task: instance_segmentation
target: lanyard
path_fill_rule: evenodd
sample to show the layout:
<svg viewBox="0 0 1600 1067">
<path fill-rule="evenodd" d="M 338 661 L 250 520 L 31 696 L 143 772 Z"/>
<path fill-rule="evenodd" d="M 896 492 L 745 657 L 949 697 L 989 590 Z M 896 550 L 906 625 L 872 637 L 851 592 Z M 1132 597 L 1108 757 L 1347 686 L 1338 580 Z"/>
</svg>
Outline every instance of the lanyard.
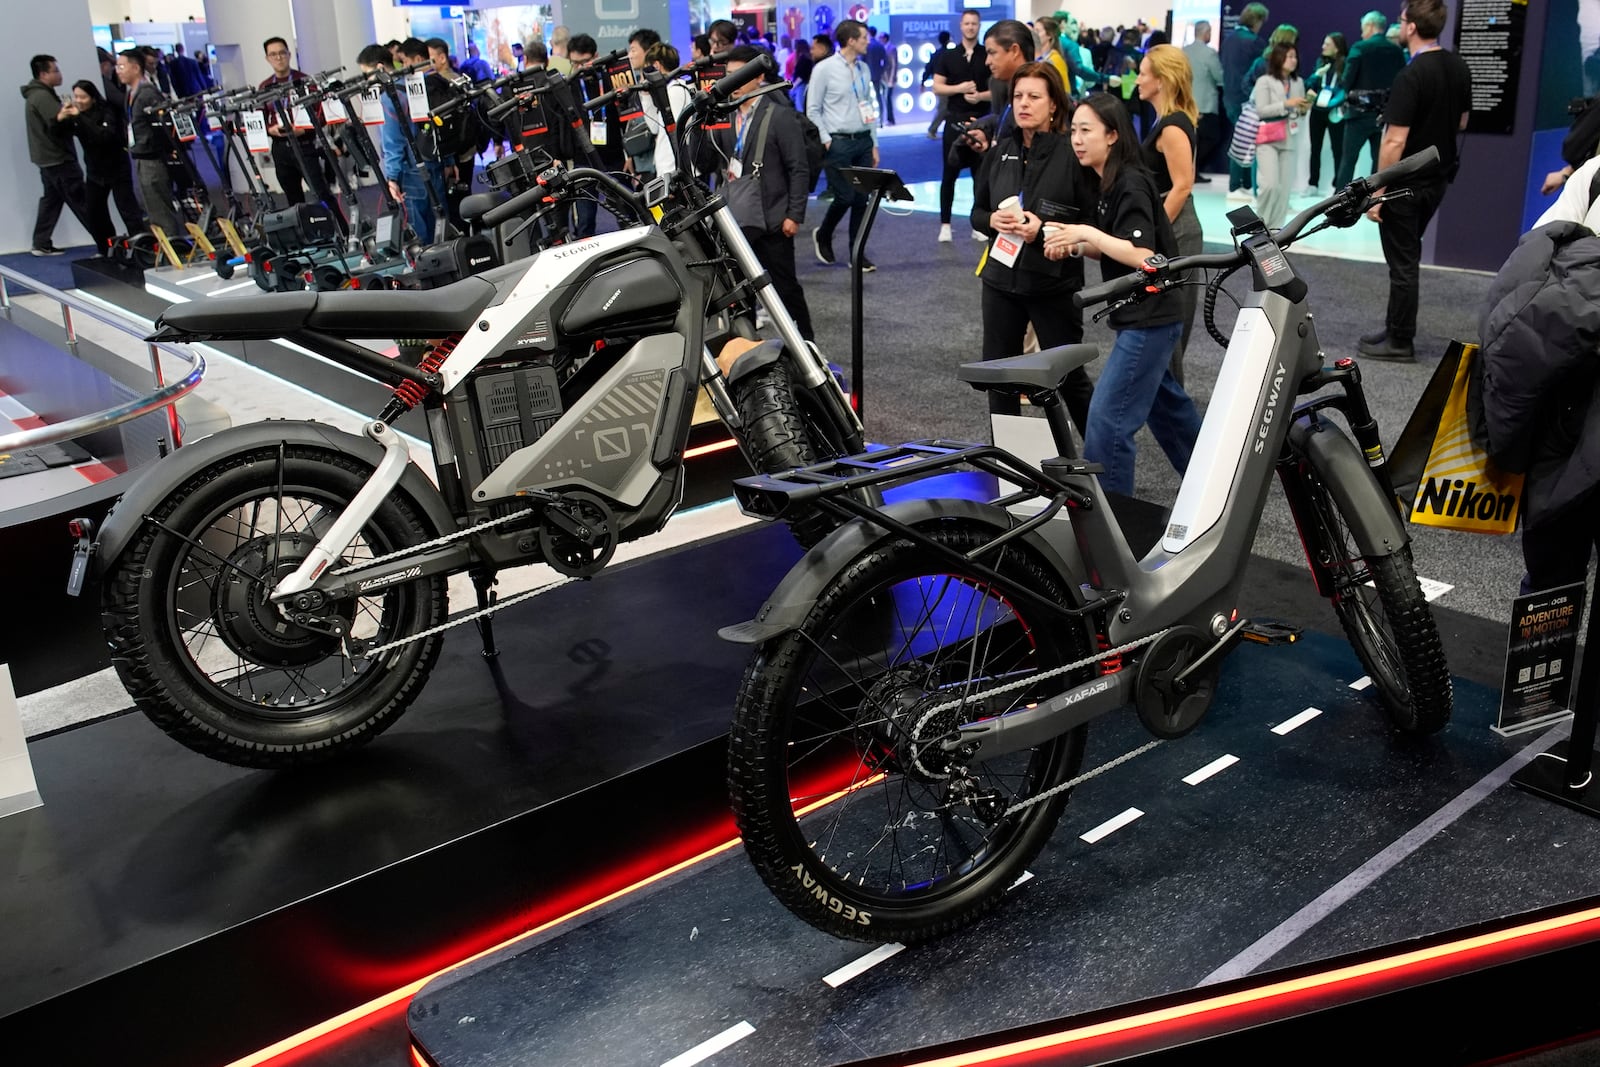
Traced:
<svg viewBox="0 0 1600 1067">
<path fill-rule="evenodd" d="M 742 159 L 743 146 L 746 134 L 754 117 L 754 111 L 760 106 L 759 101 L 755 101 L 747 114 L 741 110 L 738 116 L 734 154 L 734 159 Z"/>
<path fill-rule="evenodd" d="M 1420 56 L 1432 51 L 1439 50 L 1441 46 L 1436 43 L 1426 48 L 1420 49 L 1415 52 L 1411 53 L 1407 60 L 1408 65 L 1416 60 Z"/>
<path fill-rule="evenodd" d="M 852 94 L 859 101 L 865 99 L 862 92 L 862 86 L 865 81 L 865 63 L 858 61 L 852 61 Z"/>
</svg>

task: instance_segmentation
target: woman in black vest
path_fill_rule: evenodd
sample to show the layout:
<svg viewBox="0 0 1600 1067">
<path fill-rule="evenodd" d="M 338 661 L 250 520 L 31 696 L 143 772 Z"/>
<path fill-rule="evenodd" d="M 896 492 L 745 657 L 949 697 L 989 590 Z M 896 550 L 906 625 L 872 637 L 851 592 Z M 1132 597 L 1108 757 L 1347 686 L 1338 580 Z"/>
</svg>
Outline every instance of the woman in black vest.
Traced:
<svg viewBox="0 0 1600 1067">
<path fill-rule="evenodd" d="M 1071 104 L 1059 74 L 1049 63 L 1032 62 L 1020 67 L 1011 81 L 1013 128 L 987 151 L 977 179 L 971 221 L 974 230 L 992 238 L 981 265 L 983 333 L 982 359 L 988 360 L 1021 354 L 1027 325 L 1032 322 L 1042 349 L 1083 341 L 1082 312 L 1073 305 L 1070 295 L 1084 285 L 1081 259 L 1047 258 L 1044 252 L 1045 226 L 1078 221 L 1091 198 L 1065 132 Z M 1063 398 L 1078 432 L 1086 432 L 1093 385 L 1081 367 L 1067 377 Z M 991 413 L 1020 414 L 1018 397 L 990 392 Z"/>
<path fill-rule="evenodd" d="M 107 200 L 115 191 L 119 210 L 126 214 L 128 204 L 138 204 L 134 192 L 123 116 L 114 108 L 108 106 L 95 83 L 87 79 L 74 83 L 72 94 L 73 113 L 63 124 L 82 144 L 86 174 L 85 193 L 87 211 L 91 232 L 99 254 L 104 255 L 115 233 Z M 139 232 L 144 226 L 143 218 L 123 218 L 128 233 Z"/>
</svg>

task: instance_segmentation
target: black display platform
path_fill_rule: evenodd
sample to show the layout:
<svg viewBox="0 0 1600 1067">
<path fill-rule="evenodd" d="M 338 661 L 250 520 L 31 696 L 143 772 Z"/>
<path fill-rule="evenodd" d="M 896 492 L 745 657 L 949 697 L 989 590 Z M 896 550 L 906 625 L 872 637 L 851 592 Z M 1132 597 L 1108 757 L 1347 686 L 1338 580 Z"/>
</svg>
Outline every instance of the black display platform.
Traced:
<svg viewBox="0 0 1600 1067">
<path fill-rule="evenodd" d="M 837 941 L 792 918 L 767 892 L 736 848 L 672 880 L 437 979 L 414 998 L 407 1023 L 425 1061 L 443 1067 L 519 1064 L 665 1063 L 723 1035 L 746 1034 L 715 1055 L 715 1064 L 828 1064 L 913 1055 L 909 1051 L 1019 1027 L 1072 1023 L 1088 1013 L 1283 967 L 1297 968 L 1589 896 L 1600 890 L 1600 826 L 1503 786 L 1511 771 L 1566 730 L 1506 740 L 1490 732 L 1498 695 L 1458 677 L 1456 718 L 1436 739 L 1409 743 L 1392 737 L 1373 701 L 1350 686 L 1363 672 L 1346 644 L 1310 633 L 1292 647 L 1243 646 L 1227 664 L 1216 707 L 1194 735 L 1162 746 L 1078 788 L 1062 824 L 1011 900 L 973 928 L 936 943 L 899 952 L 835 989 L 823 977 L 872 953 L 872 946 Z M 1086 767 L 1095 766 L 1149 740 L 1130 714 L 1094 723 Z M 1227 755 L 1240 761 L 1193 786 L 1183 779 Z M 1132 822 L 1090 844 L 1080 836 L 1133 813 Z M 1314 705 L 1321 713 L 1281 736 L 1274 729 Z"/>
<path fill-rule="evenodd" d="M 0 970 L 0 1050 L 72 1048 L 71 1062 L 179 1065 L 227 1062 L 416 980 L 541 919 L 564 899 L 616 875 L 617 844 L 667 832 L 696 799 L 673 792 L 681 774 L 714 781 L 745 650 L 717 640 L 717 627 L 750 616 L 799 553 L 784 528 L 766 526 L 618 567 L 509 609 L 496 620 L 501 657 L 491 669 L 472 626 L 452 630 L 421 698 L 393 729 L 346 761 L 294 773 L 251 772 L 212 762 L 175 744 L 137 713 L 115 717 L 34 742 L 30 748 L 44 806 L 0 821 L 0 854 L 13 860 L 0 892 L 6 966 Z"/>
</svg>

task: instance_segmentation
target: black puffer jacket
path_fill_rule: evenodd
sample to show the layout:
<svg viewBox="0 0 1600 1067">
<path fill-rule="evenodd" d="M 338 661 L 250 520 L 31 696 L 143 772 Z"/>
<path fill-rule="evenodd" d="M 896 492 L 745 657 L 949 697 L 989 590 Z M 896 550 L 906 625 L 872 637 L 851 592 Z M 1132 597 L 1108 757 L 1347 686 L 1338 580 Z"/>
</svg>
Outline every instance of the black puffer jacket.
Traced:
<svg viewBox="0 0 1600 1067">
<path fill-rule="evenodd" d="M 1480 324 L 1481 353 L 1473 368 L 1468 407 L 1476 436 L 1502 470 L 1527 473 L 1524 524 L 1538 525 L 1582 500 L 1600 484 L 1600 406 L 1594 397 L 1600 376 L 1600 238 L 1582 225 L 1558 221 L 1526 233 L 1493 282 Z"/>
</svg>

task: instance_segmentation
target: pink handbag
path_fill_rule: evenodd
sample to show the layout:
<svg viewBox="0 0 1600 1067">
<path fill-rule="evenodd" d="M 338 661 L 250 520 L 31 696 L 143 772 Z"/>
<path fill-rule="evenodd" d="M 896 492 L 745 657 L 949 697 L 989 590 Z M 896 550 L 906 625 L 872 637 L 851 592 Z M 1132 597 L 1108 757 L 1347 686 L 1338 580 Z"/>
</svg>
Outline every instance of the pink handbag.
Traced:
<svg viewBox="0 0 1600 1067">
<path fill-rule="evenodd" d="M 1288 135 L 1288 123 L 1286 119 L 1262 120 L 1257 127 L 1255 143 L 1259 145 L 1275 143 L 1286 140 Z"/>
</svg>

